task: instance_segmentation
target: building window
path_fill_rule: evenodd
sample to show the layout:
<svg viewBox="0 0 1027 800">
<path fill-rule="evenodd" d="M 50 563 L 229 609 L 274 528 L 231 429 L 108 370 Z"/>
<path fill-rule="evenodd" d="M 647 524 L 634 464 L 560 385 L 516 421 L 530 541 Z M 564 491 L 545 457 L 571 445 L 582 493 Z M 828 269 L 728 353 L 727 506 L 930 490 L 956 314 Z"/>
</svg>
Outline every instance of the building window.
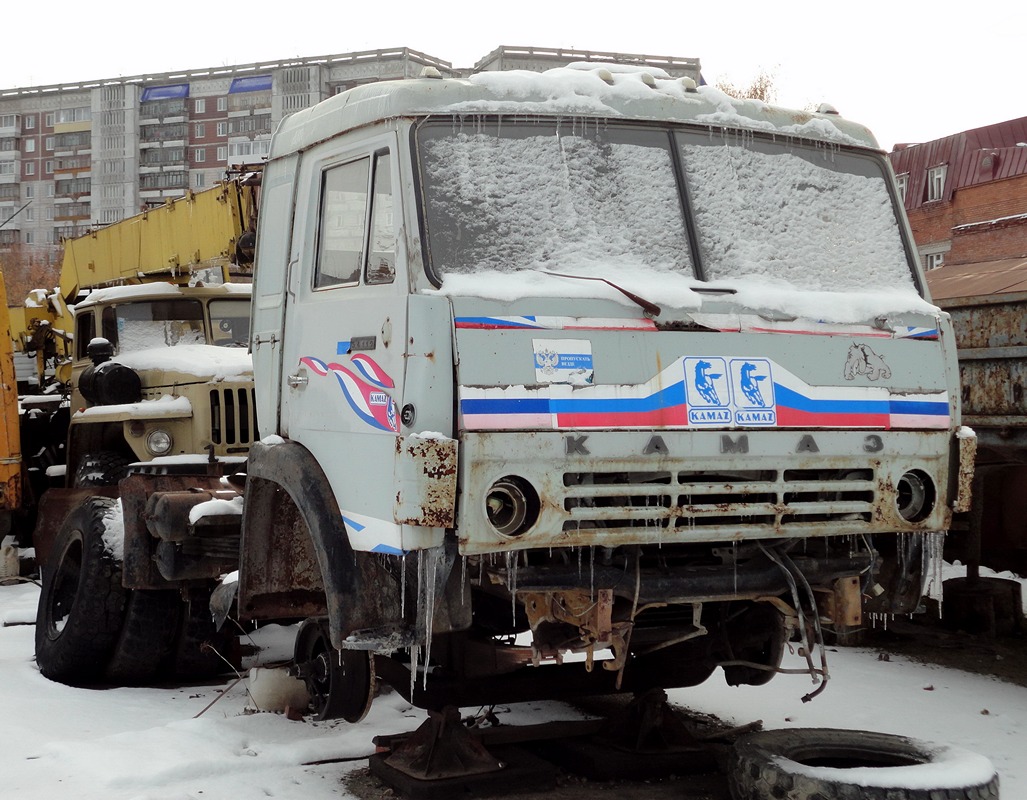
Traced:
<svg viewBox="0 0 1027 800">
<path fill-rule="evenodd" d="M 927 191 L 926 201 L 937 201 L 942 199 L 947 169 L 947 165 L 942 165 L 933 167 L 928 170 L 926 191 Z"/>
<path fill-rule="evenodd" d="M 196 123 L 194 129 L 194 138 L 201 139 L 205 137 L 205 123 Z"/>
<path fill-rule="evenodd" d="M 944 262 L 944 253 L 931 253 L 926 255 L 926 269 L 930 270 L 938 268 L 942 266 Z"/>
<path fill-rule="evenodd" d="M 223 137 L 227 135 L 228 123 L 226 122 L 218 122 L 216 128 L 216 135 L 219 137 Z"/>
<path fill-rule="evenodd" d="M 23 130 L 31 130 L 35 129 L 36 120 L 34 116 L 28 116 L 23 119 Z"/>
<path fill-rule="evenodd" d="M 196 98 L 194 101 L 194 113 L 199 114 L 205 113 L 205 98 Z"/>
<path fill-rule="evenodd" d="M 228 103 L 228 98 L 224 96 L 217 98 L 217 111 L 222 112 L 227 111 Z"/>
<path fill-rule="evenodd" d="M 36 149 L 36 140 L 29 138 L 24 141 L 24 153 L 34 153 Z"/>
<path fill-rule="evenodd" d="M 194 152 L 194 162 L 201 163 L 205 162 L 205 148 L 196 148 Z"/>
<path fill-rule="evenodd" d="M 34 196 L 34 187 L 30 184 L 25 186 L 25 199 L 32 199 Z"/>
<path fill-rule="evenodd" d="M 35 222 L 36 218 L 35 209 L 30 207 L 25 210 L 25 215 L 26 221 L 31 222 Z"/>
<path fill-rule="evenodd" d="M 904 173 L 896 176 L 896 186 L 900 201 L 905 202 L 907 192 L 909 173 Z"/>
<path fill-rule="evenodd" d="M 205 176 L 203 172 L 199 172 L 194 174 L 194 188 L 201 189 L 205 187 Z"/>
<path fill-rule="evenodd" d="M 217 161 L 226 161 L 227 159 L 228 150 L 227 146 L 218 146 L 217 149 Z"/>
<path fill-rule="evenodd" d="M 45 219 L 48 221 L 53 221 L 54 217 L 54 207 L 47 207 L 45 210 Z"/>
<path fill-rule="evenodd" d="M 45 151 L 53 151 L 55 147 L 55 137 L 51 136 L 45 137 Z"/>
<path fill-rule="evenodd" d="M 49 175 L 53 174 L 54 170 L 54 160 L 46 160 L 45 163 L 45 174 Z"/>
<path fill-rule="evenodd" d="M 35 174 L 35 162 L 28 162 L 24 164 L 24 175 L 31 176 Z"/>
<path fill-rule="evenodd" d="M 51 112 L 45 115 L 45 126 L 49 128 L 54 127 L 55 123 L 55 113 Z"/>
</svg>

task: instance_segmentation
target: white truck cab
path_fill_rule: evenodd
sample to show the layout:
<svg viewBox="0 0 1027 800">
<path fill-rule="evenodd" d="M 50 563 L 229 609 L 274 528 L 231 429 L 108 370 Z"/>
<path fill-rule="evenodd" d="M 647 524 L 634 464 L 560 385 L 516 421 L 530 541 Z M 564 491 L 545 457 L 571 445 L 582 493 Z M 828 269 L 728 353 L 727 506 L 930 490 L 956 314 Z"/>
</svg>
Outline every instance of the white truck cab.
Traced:
<svg viewBox="0 0 1027 800">
<path fill-rule="evenodd" d="M 731 683 L 762 683 L 774 674 L 788 635 L 816 638 L 821 624 L 851 631 L 865 609 L 889 613 L 915 608 L 922 590 L 924 541 L 963 504 L 972 457 L 961 442 L 955 347 L 947 316 L 929 302 L 887 161 L 869 131 L 830 112 L 806 114 L 742 100 L 651 70 L 582 64 L 543 73 L 484 73 L 465 80 L 429 78 L 363 85 L 285 119 L 275 134 L 263 178 L 251 330 L 258 420 L 265 438 L 251 448 L 244 513 L 239 609 L 251 618 L 311 617 L 302 656 L 362 653 L 379 674 L 425 705 L 618 688 L 695 685 L 720 665 Z M 366 697 L 322 673 L 323 705 L 358 717 Z M 559 664 L 569 650 L 586 653 L 585 664 Z"/>
</svg>

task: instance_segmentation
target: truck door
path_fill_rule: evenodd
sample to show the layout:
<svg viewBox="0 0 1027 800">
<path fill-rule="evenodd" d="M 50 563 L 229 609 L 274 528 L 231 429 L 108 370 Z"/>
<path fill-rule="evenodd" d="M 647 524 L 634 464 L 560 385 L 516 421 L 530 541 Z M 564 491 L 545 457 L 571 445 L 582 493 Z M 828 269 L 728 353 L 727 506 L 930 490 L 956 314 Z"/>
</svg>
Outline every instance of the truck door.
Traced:
<svg viewBox="0 0 1027 800">
<path fill-rule="evenodd" d="M 357 491 L 355 485 L 367 486 L 368 480 L 392 483 L 402 388 L 408 281 L 397 261 L 401 205 L 394 201 L 393 186 L 398 186 L 395 136 L 384 134 L 348 152 L 335 151 L 315 162 L 310 170 L 302 169 L 304 182 L 299 189 L 312 213 L 296 215 L 299 260 L 291 268 L 282 354 L 281 427 L 284 434 L 307 447 L 315 455 L 330 480 L 351 533 L 393 527 L 392 493 Z"/>
</svg>

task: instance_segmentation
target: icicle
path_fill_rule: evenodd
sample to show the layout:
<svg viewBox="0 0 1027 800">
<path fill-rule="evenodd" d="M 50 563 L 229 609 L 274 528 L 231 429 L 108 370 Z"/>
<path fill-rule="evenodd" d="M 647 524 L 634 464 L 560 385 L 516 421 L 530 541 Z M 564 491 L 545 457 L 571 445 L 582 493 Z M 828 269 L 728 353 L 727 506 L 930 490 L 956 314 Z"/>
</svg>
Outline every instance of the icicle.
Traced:
<svg viewBox="0 0 1027 800">
<path fill-rule="evenodd" d="M 594 546 L 590 546 L 590 600 L 595 601 L 595 572 L 594 568 L 595 564 L 595 550 Z"/>
<path fill-rule="evenodd" d="M 406 584 L 406 577 L 405 579 L 407 555 L 405 552 L 401 557 L 401 567 L 400 571 L 401 587 L 401 617 L 405 619 Z"/>
<path fill-rule="evenodd" d="M 428 563 L 426 567 L 426 578 L 427 584 L 425 602 L 425 649 L 423 686 L 426 690 L 428 668 L 430 661 L 433 632 L 434 610 L 436 599 L 437 571 L 440 555 L 437 551 L 443 548 L 437 548 L 428 552 Z"/>
<path fill-rule="evenodd" d="M 467 574 L 467 556 L 461 556 L 461 596 L 460 594 L 461 607 L 465 602 L 465 587 L 468 583 Z"/>
<path fill-rule="evenodd" d="M 414 704 L 414 694 L 416 686 L 416 681 L 418 664 L 420 652 L 420 645 L 415 645 L 410 648 L 410 702 Z"/>
</svg>

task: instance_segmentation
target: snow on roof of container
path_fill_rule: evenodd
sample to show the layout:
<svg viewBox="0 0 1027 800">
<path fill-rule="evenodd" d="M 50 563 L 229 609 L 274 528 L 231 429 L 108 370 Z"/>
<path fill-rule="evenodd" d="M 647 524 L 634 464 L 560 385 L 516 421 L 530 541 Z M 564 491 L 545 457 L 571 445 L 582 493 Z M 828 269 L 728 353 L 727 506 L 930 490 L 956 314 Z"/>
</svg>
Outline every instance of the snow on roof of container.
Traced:
<svg viewBox="0 0 1027 800">
<path fill-rule="evenodd" d="M 879 149 L 875 138 L 865 127 L 830 113 L 826 114 L 780 108 L 755 100 L 737 100 L 710 86 L 695 87 L 690 78 L 673 78 L 659 68 L 581 62 L 540 73 L 516 70 L 477 73 L 466 79 L 428 78 L 378 82 L 359 86 L 284 118 L 272 141 L 271 158 L 282 156 L 357 127 L 392 118 L 438 114 L 533 114 L 672 122 L 760 131 L 834 143 Z"/>
</svg>

